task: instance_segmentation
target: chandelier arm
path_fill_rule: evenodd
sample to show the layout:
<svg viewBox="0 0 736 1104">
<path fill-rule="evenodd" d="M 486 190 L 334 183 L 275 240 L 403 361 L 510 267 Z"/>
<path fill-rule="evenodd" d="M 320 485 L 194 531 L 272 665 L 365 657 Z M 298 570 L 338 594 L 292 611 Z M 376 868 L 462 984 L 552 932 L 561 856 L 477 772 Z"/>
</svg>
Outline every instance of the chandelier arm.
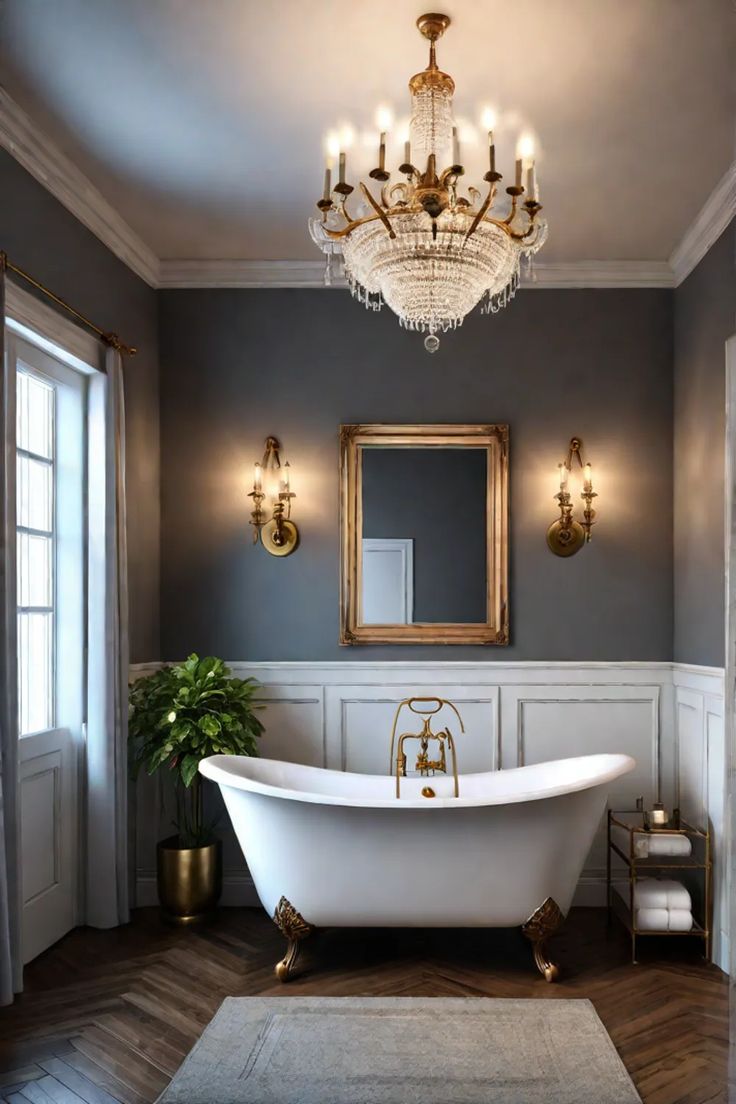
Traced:
<svg viewBox="0 0 736 1104">
<path fill-rule="evenodd" d="M 492 204 L 495 193 L 495 184 L 491 182 L 488 193 L 483 203 L 476 214 L 465 236 L 464 240 L 466 243 L 476 230 L 478 226 L 483 220 L 486 213 Z"/>
<path fill-rule="evenodd" d="M 511 208 L 507 217 L 504 221 L 509 227 L 513 221 L 516 216 L 517 212 L 518 205 L 517 196 L 512 194 L 511 199 Z"/>
<path fill-rule="evenodd" d="M 440 187 L 456 186 L 458 180 L 460 175 L 457 171 L 457 166 L 451 166 L 442 172 L 439 179 Z"/>
<path fill-rule="evenodd" d="M 347 225 L 351 225 L 353 221 L 346 210 L 346 204 L 347 196 L 341 194 L 336 211 L 344 218 Z"/>
<path fill-rule="evenodd" d="M 339 240 L 346 237 L 355 229 L 360 226 L 376 220 L 381 216 L 374 214 L 350 222 L 342 229 L 336 230 L 325 227 L 323 229 L 325 234 L 329 236 L 332 240 Z"/>
<path fill-rule="evenodd" d="M 514 241 L 522 241 L 531 236 L 536 228 L 536 223 L 533 219 L 531 224 L 525 232 L 521 233 L 513 231 L 509 226 L 509 234 Z"/>
<path fill-rule="evenodd" d="M 387 231 L 391 239 L 395 239 L 396 235 L 386 215 L 375 199 L 365 183 L 361 181 L 360 186 L 363 194 L 376 213 L 377 217 L 381 220 Z"/>
</svg>

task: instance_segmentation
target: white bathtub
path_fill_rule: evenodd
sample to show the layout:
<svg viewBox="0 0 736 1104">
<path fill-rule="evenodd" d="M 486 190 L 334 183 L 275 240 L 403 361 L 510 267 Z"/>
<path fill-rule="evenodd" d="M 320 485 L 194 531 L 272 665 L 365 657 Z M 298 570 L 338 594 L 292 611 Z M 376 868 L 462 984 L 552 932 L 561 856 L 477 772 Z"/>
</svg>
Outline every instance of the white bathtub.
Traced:
<svg viewBox="0 0 736 1104">
<path fill-rule="evenodd" d="M 609 784 L 636 765 L 627 755 L 611 754 L 572 758 L 507 770 L 459 776 L 459 798 L 452 797 L 453 779 L 448 776 L 402 779 L 400 800 L 395 797 L 394 777 L 346 773 L 273 760 L 220 755 L 201 762 L 200 772 L 219 785 L 261 902 L 290 942 L 286 957 L 277 966 L 277 974 L 286 981 L 295 964 L 299 942 L 315 928 L 339 926 L 436 927 L 521 927 L 533 944 L 537 966 L 550 981 L 558 972 L 545 953 L 545 940 L 566 916 L 586 857 L 605 808 Z M 422 797 L 421 789 L 429 783 L 437 796 Z"/>
</svg>

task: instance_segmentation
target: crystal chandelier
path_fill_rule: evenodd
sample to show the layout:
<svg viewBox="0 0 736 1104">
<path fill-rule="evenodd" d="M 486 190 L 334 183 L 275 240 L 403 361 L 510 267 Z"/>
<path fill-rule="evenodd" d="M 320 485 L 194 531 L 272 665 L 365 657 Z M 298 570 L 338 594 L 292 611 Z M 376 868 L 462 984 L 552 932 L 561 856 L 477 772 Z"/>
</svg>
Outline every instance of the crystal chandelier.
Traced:
<svg viewBox="0 0 736 1104">
<path fill-rule="evenodd" d="M 346 152 L 339 150 L 339 179 L 331 188 L 331 162 L 327 165 L 323 195 L 317 204 L 321 215 L 308 220 L 311 238 L 327 256 L 326 283 L 331 281 L 332 257 L 342 253 L 346 278 L 353 296 L 370 309 L 379 310 L 385 302 L 396 313 L 402 326 L 425 333 L 424 348 L 433 353 L 439 346 L 438 333 L 456 328 L 480 301 L 482 313 L 495 313 L 512 298 L 518 285 L 521 257 L 531 258 L 546 241 L 547 223 L 541 218 L 534 162 L 517 149 L 515 184 L 505 189 L 510 199 L 505 217 L 493 214 L 501 175 L 496 170 L 492 123 L 489 127 L 489 168 L 483 178 L 487 185 L 486 197 L 471 184 L 463 195 L 458 132 L 453 116 L 454 80 L 437 67 L 435 43 L 451 23 L 443 14 L 426 14 L 417 20 L 417 27 L 430 43 L 429 67 L 411 78 L 412 118 L 399 172 L 406 179 L 392 184 L 386 166 L 386 132 L 382 125 L 378 166 L 369 173 L 381 190 L 377 198 L 363 181 L 359 182 L 365 209 L 357 218 L 349 215 L 346 204 L 354 189 L 346 180 Z M 526 167 L 526 190 L 521 184 Z"/>
</svg>

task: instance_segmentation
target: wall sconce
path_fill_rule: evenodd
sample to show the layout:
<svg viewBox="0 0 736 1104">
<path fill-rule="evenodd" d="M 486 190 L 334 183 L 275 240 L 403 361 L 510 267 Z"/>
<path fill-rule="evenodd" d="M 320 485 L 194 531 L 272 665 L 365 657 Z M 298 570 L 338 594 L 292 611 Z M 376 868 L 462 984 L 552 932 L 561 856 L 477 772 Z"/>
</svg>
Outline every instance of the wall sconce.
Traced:
<svg viewBox="0 0 736 1104">
<path fill-rule="evenodd" d="M 296 497 L 290 486 L 290 467 L 288 462 L 281 466 L 278 440 L 270 435 L 266 440 L 262 461 L 255 464 L 253 490 L 247 495 L 253 499 L 253 508 L 250 524 L 254 526 L 253 544 L 259 540 L 270 554 L 277 556 L 287 556 L 295 550 L 300 539 L 296 525 L 290 520 L 291 500 Z M 269 500 L 271 516 L 267 517 L 263 505 L 265 499 Z"/>
<path fill-rule="evenodd" d="M 549 528 L 547 534 L 547 542 L 550 549 L 556 555 L 566 557 L 571 556 L 578 552 L 583 545 L 591 540 L 591 529 L 597 512 L 592 507 L 592 500 L 598 495 L 593 491 L 591 465 L 583 462 L 581 453 L 582 441 L 574 436 L 570 442 L 567 458 L 559 467 L 559 491 L 554 497 L 559 502 L 560 516 Z M 569 480 L 575 459 L 583 474 L 583 488 L 580 496 L 585 504 L 582 523 L 573 518 L 574 506 L 569 488 Z"/>
</svg>

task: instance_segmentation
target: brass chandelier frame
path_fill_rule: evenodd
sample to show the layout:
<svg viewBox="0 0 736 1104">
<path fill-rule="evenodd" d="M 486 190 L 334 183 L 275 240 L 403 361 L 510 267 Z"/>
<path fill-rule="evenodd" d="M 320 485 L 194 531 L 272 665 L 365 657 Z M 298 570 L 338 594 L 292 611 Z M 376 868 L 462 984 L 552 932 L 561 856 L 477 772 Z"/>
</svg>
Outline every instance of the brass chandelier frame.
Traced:
<svg viewBox="0 0 736 1104">
<path fill-rule="evenodd" d="M 525 189 L 520 183 L 507 187 L 506 192 L 511 198 L 511 208 L 505 219 L 488 216 L 497 194 L 497 184 L 504 178 L 495 168 L 495 151 L 491 145 L 491 166 L 482 179 L 488 183 L 488 193 L 482 201 L 480 191 L 471 185 L 468 189 L 470 199 L 458 194 L 458 184 L 464 173 L 464 166 L 456 163 L 438 172 L 435 153 L 430 153 L 424 172 L 407 160 L 398 169 L 408 180 L 388 186 L 390 175 L 381 164 L 369 173 L 371 178 L 382 183 L 380 203 L 362 180 L 359 185 L 363 196 L 374 212 L 359 218 L 352 218 L 346 208 L 346 202 L 355 189 L 342 179 L 335 186 L 331 195 L 320 198 L 316 205 L 322 213 L 322 226 L 324 234 L 333 241 L 344 239 L 359 227 L 377 221 L 382 223 L 391 239 L 397 238 L 390 219 L 423 212 L 431 217 L 433 239 L 437 238 L 437 218 L 445 211 L 475 215 L 463 239 L 467 242 L 483 222 L 494 225 L 519 244 L 530 238 L 536 229 L 536 219 L 543 207 L 532 195 L 522 203 L 529 220 L 529 226 L 521 232 L 513 227 Z M 410 79 L 409 86 L 412 93 L 430 86 L 451 95 L 454 90 L 454 80 L 437 67 L 435 44 L 450 24 L 450 17 L 431 13 L 417 19 L 418 30 L 430 41 L 430 56 L 427 68 Z M 345 220 L 345 227 L 331 228 L 326 226 L 327 216 L 333 212 Z"/>
</svg>

